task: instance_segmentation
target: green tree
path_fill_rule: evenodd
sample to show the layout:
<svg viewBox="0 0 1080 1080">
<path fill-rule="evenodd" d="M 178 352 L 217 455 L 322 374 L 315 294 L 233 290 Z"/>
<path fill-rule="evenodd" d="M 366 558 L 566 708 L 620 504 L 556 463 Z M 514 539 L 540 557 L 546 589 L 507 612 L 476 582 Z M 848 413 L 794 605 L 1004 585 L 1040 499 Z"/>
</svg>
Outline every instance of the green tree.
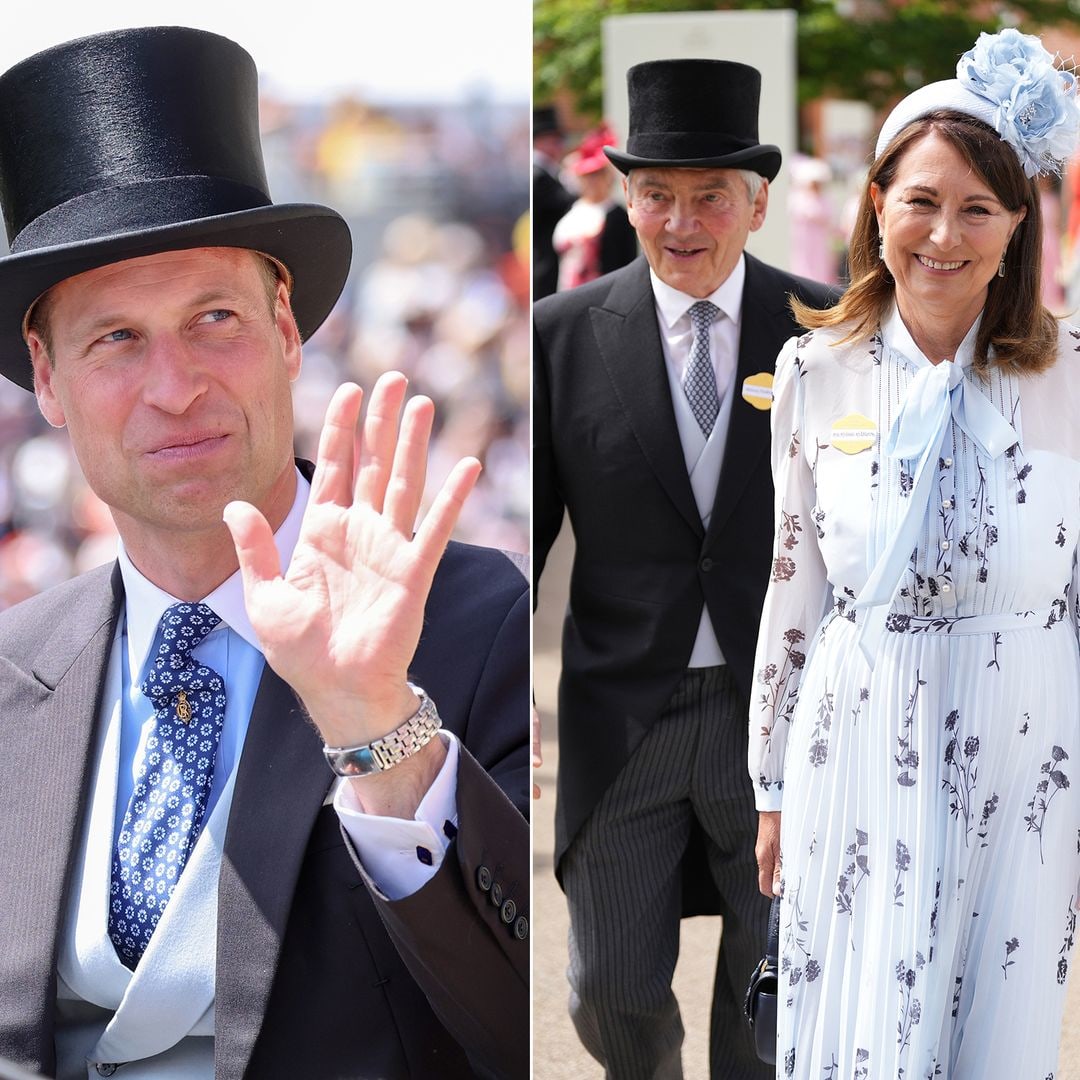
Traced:
<svg viewBox="0 0 1080 1080">
<path fill-rule="evenodd" d="M 826 95 L 866 101 L 878 110 L 921 84 L 952 76 L 958 56 L 970 47 L 979 33 L 1013 25 L 1028 33 L 1055 26 L 1080 26 L 1080 0 L 1014 0 L 975 5 L 966 0 L 722 0 L 534 0 L 534 90 L 537 101 L 549 100 L 558 90 L 569 90 L 580 113 L 597 120 L 602 110 L 601 25 L 603 18 L 623 14 L 720 10 L 763 10 L 794 9 L 798 14 L 798 83 L 800 103 Z"/>
</svg>

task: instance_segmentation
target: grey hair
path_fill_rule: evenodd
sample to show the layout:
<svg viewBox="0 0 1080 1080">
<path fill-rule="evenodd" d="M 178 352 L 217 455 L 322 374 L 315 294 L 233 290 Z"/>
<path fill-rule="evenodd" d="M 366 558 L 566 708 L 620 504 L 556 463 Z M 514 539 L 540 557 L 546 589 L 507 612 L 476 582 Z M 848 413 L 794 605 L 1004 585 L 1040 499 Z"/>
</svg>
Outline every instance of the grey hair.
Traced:
<svg viewBox="0 0 1080 1080">
<path fill-rule="evenodd" d="M 762 186 L 764 180 L 763 176 L 755 171 L 746 169 L 739 169 L 738 171 L 743 180 L 747 190 L 749 201 L 752 203 L 756 198 Z"/>
</svg>

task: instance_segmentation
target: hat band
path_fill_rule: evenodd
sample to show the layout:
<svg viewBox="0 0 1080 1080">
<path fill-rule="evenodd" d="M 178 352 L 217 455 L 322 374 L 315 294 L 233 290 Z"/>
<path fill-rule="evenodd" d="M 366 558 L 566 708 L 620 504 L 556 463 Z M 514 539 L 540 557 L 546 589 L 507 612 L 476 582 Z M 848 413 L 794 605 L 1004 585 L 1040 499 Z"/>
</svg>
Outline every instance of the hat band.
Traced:
<svg viewBox="0 0 1080 1080">
<path fill-rule="evenodd" d="M 714 132 L 653 132 L 631 135 L 627 142 L 627 153 L 638 157 L 662 160 L 703 159 L 720 157 L 757 147 L 761 144 L 755 139 L 740 138 L 730 134 Z"/>
<path fill-rule="evenodd" d="M 12 241 L 10 247 L 12 254 L 102 239 L 106 237 L 144 231 L 271 205 L 268 195 L 263 191 L 222 178 L 203 176 L 181 176 L 146 180 L 82 194 L 48 210 L 25 226 Z"/>
</svg>

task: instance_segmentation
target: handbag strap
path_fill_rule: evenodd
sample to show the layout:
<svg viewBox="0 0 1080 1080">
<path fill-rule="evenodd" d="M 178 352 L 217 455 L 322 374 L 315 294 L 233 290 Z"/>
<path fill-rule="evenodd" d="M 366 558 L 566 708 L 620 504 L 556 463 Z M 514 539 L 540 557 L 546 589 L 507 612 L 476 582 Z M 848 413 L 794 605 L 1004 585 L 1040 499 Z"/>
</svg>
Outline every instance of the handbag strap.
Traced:
<svg viewBox="0 0 1080 1080">
<path fill-rule="evenodd" d="M 778 967 L 780 913 L 780 896 L 774 896 L 771 902 L 766 943 L 766 958 L 770 967 L 774 969 Z"/>
</svg>

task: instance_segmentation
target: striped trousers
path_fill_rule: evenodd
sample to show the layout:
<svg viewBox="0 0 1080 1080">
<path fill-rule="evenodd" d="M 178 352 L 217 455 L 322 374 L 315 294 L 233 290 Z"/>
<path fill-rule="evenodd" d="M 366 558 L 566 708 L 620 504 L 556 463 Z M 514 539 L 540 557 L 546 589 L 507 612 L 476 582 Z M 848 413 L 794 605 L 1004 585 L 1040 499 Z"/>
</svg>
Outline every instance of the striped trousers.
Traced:
<svg viewBox="0 0 1080 1080">
<path fill-rule="evenodd" d="M 660 719 L 650 729 L 563 857 L 561 871 L 570 914 L 570 1012 L 581 1041 L 614 1080 L 680 1080 L 684 1028 L 670 984 L 678 955 L 681 902 L 681 862 L 695 818 L 707 836 L 708 867 L 722 897 L 723 930 L 713 992 L 710 1059 L 711 1080 L 769 1080 L 775 1073 L 757 1061 L 741 1010 L 748 978 L 763 953 L 769 904 L 757 891 L 754 849 L 757 821 L 746 765 L 747 729 L 745 706 L 726 667 L 687 670 Z"/>
</svg>

